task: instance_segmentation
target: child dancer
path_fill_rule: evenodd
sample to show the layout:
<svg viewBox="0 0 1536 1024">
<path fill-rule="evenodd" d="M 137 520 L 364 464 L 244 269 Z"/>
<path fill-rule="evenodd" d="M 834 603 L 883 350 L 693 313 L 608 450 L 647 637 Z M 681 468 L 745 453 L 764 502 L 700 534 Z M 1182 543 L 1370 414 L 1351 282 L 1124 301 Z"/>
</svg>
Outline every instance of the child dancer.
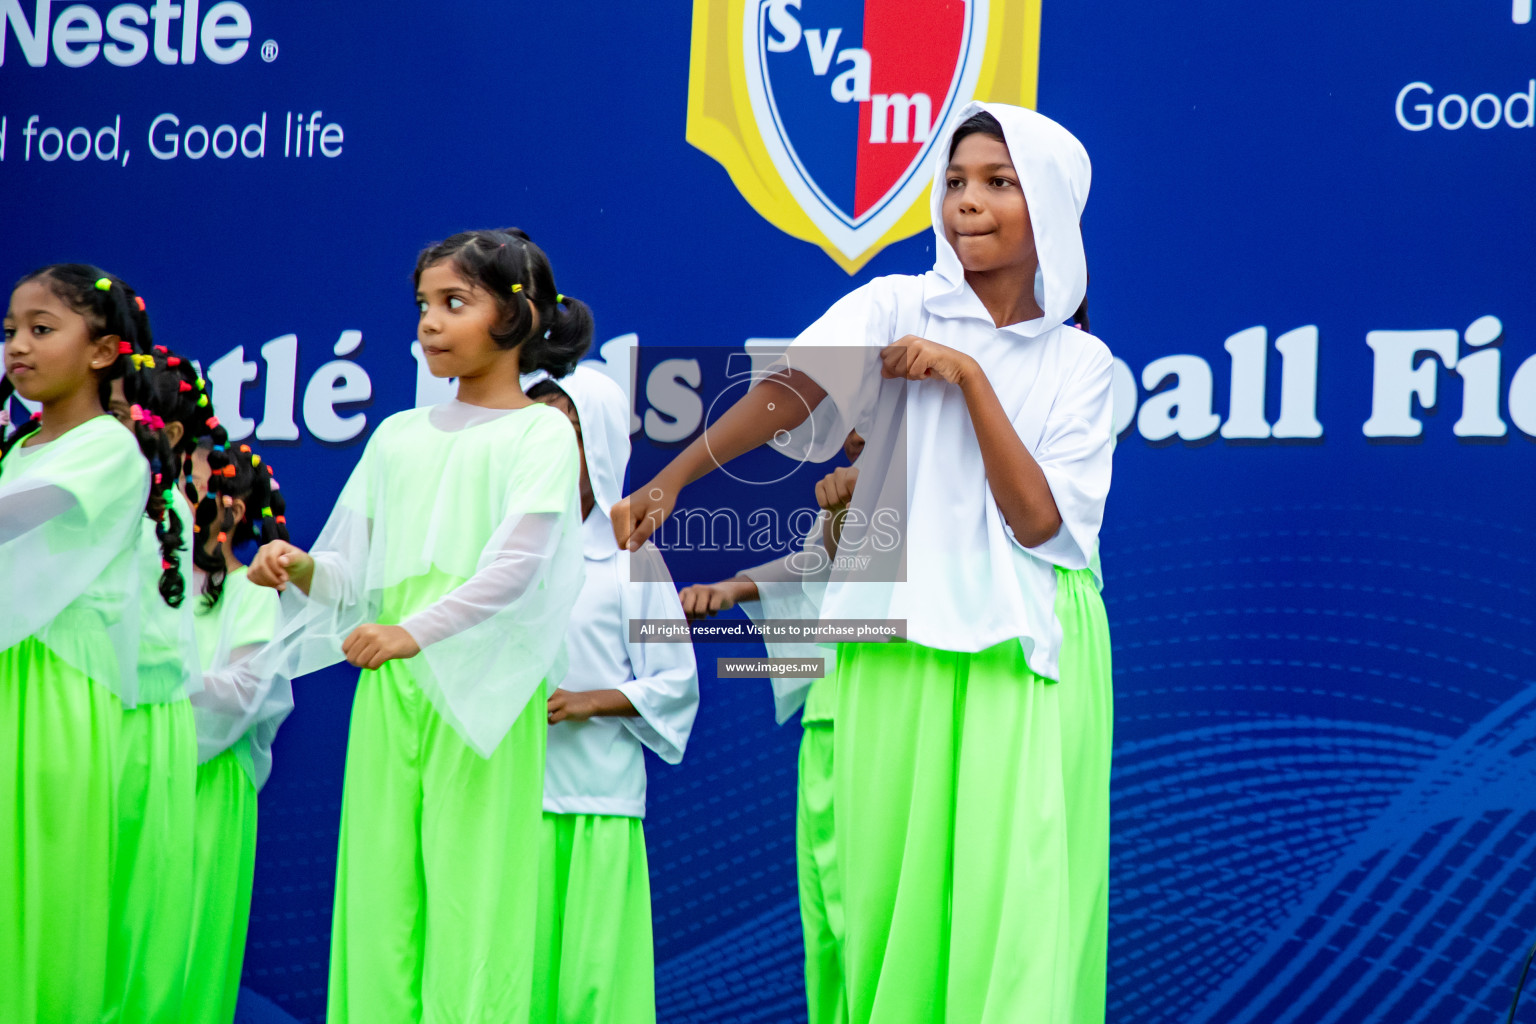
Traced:
<svg viewBox="0 0 1536 1024">
<path fill-rule="evenodd" d="M 598 371 L 580 364 L 568 377 L 535 383 L 528 396 L 561 410 L 574 426 L 583 461 L 580 483 L 585 580 L 567 634 L 571 669 L 549 698 L 538 936 L 533 973 L 533 1019 L 551 1024 L 655 1024 L 655 1011 L 650 889 L 643 828 L 646 786 L 644 746 L 672 765 L 681 761 L 698 706 L 697 671 L 691 643 L 631 643 L 628 624 L 634 620 L 682 620 L 682 611 L 664 562 L 654 546 L 620 552 L 606 511 L 619 499 L 629 452 L 628 401 L 618 385 Z"/>
<path fill-rule="evenodd" d="M 809 1024 L 838 1024 L 846 1019 L 842 958 L 843 908 L 836 857 L 833 761 L 833 725 L 836 711 L 835 648 L 813 644 L 764 641 L 769 656 L 777 658 L 822 658 L 824 674 L 818 678 L 774 678 L 772 682 L 777 720 L 781 725 L 799 708 L 802 728 L 797 777 L 796 832 L 797 875 L 802 922 Z M 844 452 L 852 466 L 841 467 L 818 483 L 815 494 L 823 512 L 807 535 L 800 551 L 742 572 L 728 581 L 685 588 L 678 596 L 690 619 L 715 614 L 738 604 L 750 618 L 818 620 L 837 547 L 830 525 L 847 507 L 857 480 L 856 460 L 865 443 L 855 430 L 845 439 Z"/>
<path fill-rule="evenodd" d="M 838 650 L 834 773 L 837 816 L 859 826 L 836 830 L 837 860 L 843 885 L 848 1013 L 851 1021 L 1083 1022 L 1103 1019 L 1111 714 L 1108 633 L 1092 567 L 1111 472 L 1110 354 L 1092 335 L 1064 326 L 1085 292 L 1085 260 L 1078 226 L 1090 178 L 1081 144 L 1057 124 L 1029 110 L 971 103 L 947 134 L 931 195 L 938 263 L 929 275 L 879 278 L 841 300 L 790 347 L 783 372 L 758 384 L 664 471 L 614 509 L 619 541 L 634 546 L 670 511 L 681 488 L 722 462 L 799 425 L 811 407 L 814 438 L 792 437 L 790 447 L 821 459 L 851 425 L 869 439 L 841 547 L 869 547 L 873 511 L 893 509 L 905 517 L 905 555 L 870 551 L 875 566 L 904 569 L 903 583 L 883 583 L 838 569 L 828 589 L 824 617 L 905 620 L 905 644 L 846 644 Z"/>
<path fill-rule="evenodd" d="M 415 270 L 419 341 L 433 375 L 458 378 L 456 400 L 391 416 L 377 427 L 311 554 L 281 540 L 265 543 L 250 566 L 250 582 L 287 589 L 283 601 L 299 605 L 274 644 L 283 664 L 257 666 L 292 678 L 344 658 L 361 668 L 347 754 L 333 926 L 328 1019 L 335 1023 L 430 1020 L 517 1022 L 528 1020 L 538 889 L 538 852 L 546 724 L 543 687 L 554 666 L 582 579 L 577 448 L 566 418 L 523 395 L 519 372 L 568 373 L 590 344 L 593 320 L 584 304 L 559 294 L 548 259 L 521 231 L 467 231 L 423 251 Z"/>
<path fill-rule="evenodd" d="M 147 396 L 143 373 L 151 339 L 143 302 L 122 280 L 90 266 L 62 263 L 29 274 L 15 287 L 4 322 L 6 383 L 0 387 L 0 409 L 14 391 L 42 405 L 41 415 L 10 439 L 0 465 L 0 577 L 17 596 L 0 623 L 0 748 L 12 752 L 0 761 L 0 792 L 9 793 L 0 820 L 0 1019 L 11 1021 L 108 1020 L 118 1013 L 124 998 L 114 859 L 120 845 L 125 709 L 140 701 L 141 621 L 141 584 L 168 610 L 183 600 L 181 524 L 170 490 L 173 462 L 159 420 L 142 412 L 127 434 L 105 413 L 113 380 L 121 380 L 133 405 Z M 141 552 L 141 523 L 148 516 L 154 551 Z"/>
<path fill-rule="evenodd" d="M 192 698 L 198 745 L 194 911 L 184 1002 L 184 1018 L 192 1021 L 229 1022 L 234 1019 L 251 906 L 257 832 L 257 795 L 271 771 L 271 744 L 278 728 L 293 706 L 291 686 L 285 677 L 255 672 L 255 656 L 274 635 L 280 614 L 277 592 L 253 585 L 233 549 L 252 540 L 287 540 L 284 500 L 270 465 L 244 445 L 222 451 L 210 443 L 191 454 L 188 488 L 202 497 L 196 511 L 198 563 L 195 620 L 203 673 L 203 691 Z"/>
</svg>

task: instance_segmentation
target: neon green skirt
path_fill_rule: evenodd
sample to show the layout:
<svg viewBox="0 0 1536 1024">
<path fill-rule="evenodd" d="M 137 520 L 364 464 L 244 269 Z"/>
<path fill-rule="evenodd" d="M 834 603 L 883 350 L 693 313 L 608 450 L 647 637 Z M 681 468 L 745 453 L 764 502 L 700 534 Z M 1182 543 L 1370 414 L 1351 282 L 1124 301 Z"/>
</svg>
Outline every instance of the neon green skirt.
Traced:
<svg viewBox="0 0 1536 1024">
<path fill-rule="evenodd" d="M 101 1021 L 106 1000 L 111 896 L 111 867 L 116 835 L 116 750 L 121 704 L 108 690 L 65 663 L 37 639 L 31 638 L 0 652 L 0 780 L 0 896 L 0 1020 L 12 1022 Z"/>
<path fill-rule="evenodd" d="M 252 894 L 257 833 L 257 791 L 231 748 L 197 767 L 194 914 L 183 1001 L 184 1019 L 202 1024 L 228 1024 L 234 1019 L 246 942 Z"/>
<path fill-rule="evenodd" d="M 1090 573 L 1058 571 L 1057 614 L 1065 629 L 1059 684 L 1032 673 L 1016 640 L 973 654 L 940 651 L 913 644 L 842 645 L 837 656 L 838 700 L 834 738 L 834 798 L 840 823 L 834 843 L 845 912 L 844 966 L 848 1019 L 858 1024 L 947 1021 L 977 1024 L 1096 1024 L 1103 1021 L 1107 931 L 1109 771 L 1112 723 L 1109 637 L 1103 607 Z"/>
<path fill-rule="evenodd" d="M 191 936 L 194 899 L 195 800 L 197 747 L 190 701 L 184 698 L 169 703 L 145 704 L 120 712 L 117 752 L 117 826 L 111 897 L 112 931 L 108 960 L 106 1021 L 127 1024 L 180 1024 L 182 995 Z"/>
<path fill-rule="evenodd" d="M 333 921 L 327 1020 L 334 1024 L 449 1020 L 458 1024 L 521 1024 L 529 1019 L 537 910 L 546 723 L 544 689 L 538 689 L 490 758 L 479 757 L 435 711 L 403 661 L 389 661 L 379 670 L 361 672 L 353 708 L 347 753 Z"/>
<path fill-rule="evenodd" d="M 533 1020 L 542 1024 L 651 1024 L 655 1023 L 654 961 L 649 880 L 642 821 L 636 817 L 547 813 L 543 814 L 538 938 L 533 969 Z"/>
</svg>

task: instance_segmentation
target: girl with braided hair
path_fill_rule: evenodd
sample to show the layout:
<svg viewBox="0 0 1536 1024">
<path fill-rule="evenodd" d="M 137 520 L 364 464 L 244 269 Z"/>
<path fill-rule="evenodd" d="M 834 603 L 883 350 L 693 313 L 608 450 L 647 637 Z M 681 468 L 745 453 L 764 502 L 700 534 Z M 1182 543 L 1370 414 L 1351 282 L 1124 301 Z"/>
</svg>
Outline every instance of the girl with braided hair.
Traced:
<svg viewBox="0 0 1536 1024">
<path fill-rule="evenodd" d="M 143 303 L 123 281 L 89 265 L 47 266 L 23 278 L 13 290 L 4 322 L 6 379 L 0 386 L 0 410 L 14 393 L 42 405 L 40 415 L 0 444 L 0 576 L 15 599 L 0 620 L 0 750 L 0 792 L 7 793 L 0 822 L 0 1020 L 112 1020 L 122 1003 L 115 871 L 122 830 L 120 790 L 125 777 L 125 712 L 145 698 L 140 663 L 140 627 L 161 609 L 172 616 L 183 602 L 182 525 L 168 488 L 175 475 L 164 430 L 141 406 L 150 335 Z M 105 414 L 116 381 L 139 413 L 127 434 Z M 141 558 L 141 521 L 153 537 L 149 559 Z M 138 595 L 149 587 L 160 609 L 148 609 Z"/>
<path fill-rule="evenodd" d="M 204 440 L 189 456 L 188 492 L 202 496 L 196 510 L 197 592 L 194 611 L 204 690 L 192 698 L 198 749 L 196 796 L 195 907 L 183 1005 L 184 1020 L 227 1024 L 234 1019 L 251 904 L 257 830 L 257 794 L 271 772 L 271 741 L 294 704 L 288 678 L 254 669 L 256 655 L 275 634 L 280 615 L 278 593 L 252 584 L 234 549 L 252 542 L 288 539 L 284 500 L 270 464 L 248 446 L 230 447 Z"/>
<path fill-rule="evenodd" d="M 148 388 L 181 468 L 183 492 L 195 507 L 192 602 L 203 689 L 191 698 L 197 743 L 193 909 L 182 1006 L 184 1019 L 208 1022 L 233 1019 L 246 938 L 254 868 L 257 793 L 270 773 L 270 747 L 277 728 L 292 707 L 291 687 L 286 677 L 257 674 L 251 667 L 255 654 L 274 634 L 279 612 L 276 592 L 251 585 L 233 549 L 258 540 L 287 539 L 282 496 L 268 464 L 247 445 L 231 446 L 207 396 L 207 385 L 194 363 L 161 346 L 154 346 L 155 365 L 145 371 Z"/>
<path fill-rule="evenodd" d="M 157 382 L 164 364 L 175 356 L 150 342 L 146 326 L 142 336 L 144 353 L 130 357 L 134 368 L 121 380 L 113 380 L 110 409 L 129 430 L 148 429 L 158 437 L 158 449 L 151 461 L 155 489 L 163 488 L 165 511 L 160 520 L 142 522 L 138 547 L 141 569 L 138 703 L 122 713 L 119 759 L 117 847 L 113 871 L 113 934 L 108 977 L 108 1021 L 179 1021 L 192 921 L 196 767 L 196 736 L 190 697 L 202 688 L 194 620 L 192 505 L 176 489 L 181 460 L 175 449 L 185 433 L 166 417 L 172 410 Z M 158 567 L 175 566 L 177 595 L 171 607 L 143 582 Z M 174 523 L 175 559 L 163 554 L 169 523 Z"/>
<path fill-rule="evenodd" d="M 338 857 L 327 1018 L 331 1023 L 424 1020 L 516 1024 L 530 1020 L 546 726 L 546 679 L 563 677 L 562 638 L 583 579 L 577 443 L 565 416 L 524 396 L 519 375 L 541 369 L 556 377 L 567 375 L 590 344 L 593 322 L 585 304 L 559 294 L 548 258 L 522 231 L 468 231 L 426 248 L 414 268 L 419 341 L 432 374 L 458 379 L 456 400 L 393 415 L 377 427 L 316 544 L 308 553 L 280 539 L 265 543 L 250 566 L 250 582 L 282 589 L 285 623 L 272 649 L 289 679 L 344 659 L 361 668 L 350 727 Z"/>
</svg>

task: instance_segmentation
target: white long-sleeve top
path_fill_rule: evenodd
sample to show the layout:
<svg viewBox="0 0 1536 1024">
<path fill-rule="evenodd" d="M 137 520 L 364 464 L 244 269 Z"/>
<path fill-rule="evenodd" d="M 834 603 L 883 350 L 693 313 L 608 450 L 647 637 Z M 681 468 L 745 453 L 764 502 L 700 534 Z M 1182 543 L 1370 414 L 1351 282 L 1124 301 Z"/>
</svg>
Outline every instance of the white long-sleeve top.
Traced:
<svg viewBox="0 0 1536 1024">
<path fill-rule="evenodd" d="M 880 277 L 844 297 L 788 347 L 783 361 L 813 378 L 828 394 L 809 419 L 778 447 L 786 454 L 822 462 L 837 452 L 851 427 L 866 438 L 859 478 L 822 609 L 824 619 L 905 619 L 907 640 L 943 650 L 974 652 L 1017 638 L 1033 671 L 1057 679 L 1061 628 L 1054 615 L 1055 567 L 1098 570 L 1098 533 L 1112 474 L 1111 355 L 1101 340 L 1064 324 L 1084 295 L 1086 275 L 1079 223 L 1088 188 L 1088 160 L 1077 141 L 1057 124 L 1029 110 L 992 104 L 973 104 L 958 113 L 951 126 L 983 108 L 999 119 L 1028 204 L 1040 265 L 1035 294 L 1045 316 L 998 329 L 970 285 L 944 233 L 941 214 L 949 146 L 943 144 L 931 201 L 937 256 L 935 269 L 923 275 Z M 881 378 L 881 349 L 910 333 L 973 356 L 1024 444 L 1043 471 L 1063 521 L 1059 532 L 1034 548 L 1016 541 L 992 495 L 972 421 L 960 388 L 939 380 L 911 382 Z"/>
<path fill-rule="evenodd" d="M 700 700 L 697 670 L 691 642 L 629 642 L 629 622 L 634 619 L 685 620 L 681 604 L 661 553 L 650 543 L 633 553 L 619 550 L 607 511 L 619 499 L 630 450 L 628 429 L 630 402 L 617 384 L 590 366 L 579 363 L 572 373 L 555 381 L 573 403 L 581 428 L 583 459 L 596 503 L 580 528 L 586 574 L 565 635 L 570 667 L 558 685 L 568 691 L 618 689 L 640 714 L 563 721 L 548 727 L 544 807 L 548 813 L 644 816 L 647 781 L 643 748 L 649 748 L 670 765 L 681 762 Z"/>
<path fill-rule="evenodd" d="M 549 727 L 546 759 L 544 810 L 550 813 L 644 817 L 647 780 L 643 747 L 648 747 L 668 764 L 681 761 L 699 703 L 698 675 L 691 643 L 629 642 L 630 619 L 685 619 L 680 602 L 654 546 L 647 545 L 634 554 L 617 550 L 608 518 L 594 511 L 584 523 L 586 579 L 571 616 L 566 639 L 570 668 L 559 687 L 572 692 L 617 688 L 639 711 L 638 717 L 594 717 L 585 721 L 563 721 Z M 636 570 L 631 563 L 646 563 Z"/>
</svg>

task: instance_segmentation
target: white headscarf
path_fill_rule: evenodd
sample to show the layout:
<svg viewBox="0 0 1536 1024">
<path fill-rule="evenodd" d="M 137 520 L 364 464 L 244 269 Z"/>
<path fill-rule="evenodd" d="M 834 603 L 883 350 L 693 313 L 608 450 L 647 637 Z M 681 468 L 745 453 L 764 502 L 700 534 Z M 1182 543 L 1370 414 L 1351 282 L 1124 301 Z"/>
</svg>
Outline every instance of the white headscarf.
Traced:
<svg viewBox="0 0 1536 1024">
<path fill-rule="evenodd" d="M 585 555 L 590 558 L 607 558 L 618 552 L 609 520 L 609 509 L 623 497 L 623 482 L 632 447 L 628 430 L 630 404 L 622 389 L 608 376 L 584 363 L 579 363 L 571 373 L 554 381 L 571 399 L 581 426 L 587 473 L 596 503 L 591 514 L 602 517 L 603 529 L 583 529 Z"/>
<path fill-rule="evenodd" d="M 953 131 L 973 114 L 984 111 L 997 119 L 1025 195 L 1039 260 L 1034 296 L 1045 317 L 1002 328 L 1030 338 L 1063 323 L 1075 313 L 1086 293 L 1087 273 L 1080 224 L 1091 181 L 1090 161 L 1082 144 L 1062 126 L 1035 111 L 1015 106 L 972 101 L 954 116 L 943 143 L 937 149 L 931 204 L 936 256 L 934 274 L 928 276 L 924 294 L 924 308 L 933 315 L 992 319 L 974 293 L 966 287 L 961 262 L 946 237 L 941 217 Z"/>
</svg>

